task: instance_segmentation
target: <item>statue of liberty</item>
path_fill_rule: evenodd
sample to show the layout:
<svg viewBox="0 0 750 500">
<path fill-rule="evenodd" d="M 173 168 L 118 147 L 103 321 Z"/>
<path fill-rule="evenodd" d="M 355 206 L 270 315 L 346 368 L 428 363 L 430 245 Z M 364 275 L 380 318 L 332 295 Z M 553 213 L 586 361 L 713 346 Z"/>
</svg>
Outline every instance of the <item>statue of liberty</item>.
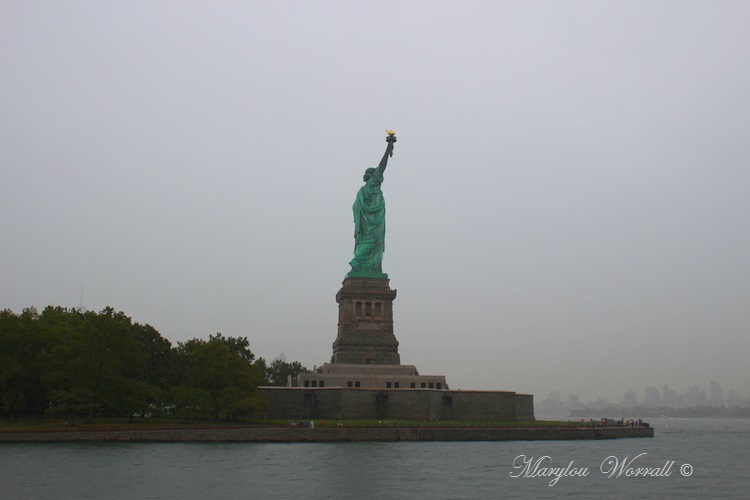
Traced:
<svg viewBox="0 0 750 500">
<path fill-rule="evenodd" d="M 382 271 L 382 260 L 384 251 L 385 229 L 385 203 L 381 188 L 388 160 L 393 154 L 394 143 L 396 142 L 395 131 L 387 130 L 387 145 L 385 153 L 377 168 L 368 168 L 365 172 L 363 178 L 364 184 L 358 192 L 353 207 L 355 228 L 354 235 L 355 240 L 354 257 L 350 263 L 351 271 L 347 276 L 352 277 L 387 277 Z"/>
</svg>

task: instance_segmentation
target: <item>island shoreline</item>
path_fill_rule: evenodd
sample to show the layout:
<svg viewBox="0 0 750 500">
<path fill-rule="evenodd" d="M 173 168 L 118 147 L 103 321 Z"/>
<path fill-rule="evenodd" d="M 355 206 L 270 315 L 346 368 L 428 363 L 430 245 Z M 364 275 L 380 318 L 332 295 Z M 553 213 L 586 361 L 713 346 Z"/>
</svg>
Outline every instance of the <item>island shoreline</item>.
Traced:
<svg viewBox="0 0 750 500">
<path fill-rule="evenodd" d="M 505 441 L 528 440 L 589 440 L 654 437 L 654 427 L 350 427 L 320 426 L 316 428 L 295 426 L 236 426 L 229 427 L 163 428 L 67 430 L 7 431 L 0 432 L 0 443 L 81 442 L 240 442 L 279 443 L 310 442 L 388 442 L 411 441 Z"/>
</svg>

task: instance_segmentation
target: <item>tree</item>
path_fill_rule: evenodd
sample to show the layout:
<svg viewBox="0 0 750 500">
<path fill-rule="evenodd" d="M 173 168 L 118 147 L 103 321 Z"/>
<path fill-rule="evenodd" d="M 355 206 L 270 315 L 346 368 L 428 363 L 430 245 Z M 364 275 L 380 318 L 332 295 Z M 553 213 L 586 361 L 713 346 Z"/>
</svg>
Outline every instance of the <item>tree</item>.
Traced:
<svg viewBox="0 0 750 500">
<path fill-rule="evenodd" d="M 257 388 L 261 384 L 285 385 L 288 376 L 307 370 L 298 363 L 273 362 L 269 367 L 263 358 L 256 359 L 247 337 L 227 337 L 218 332 L 207 340 L 193 339 L 174 347 L 151 326 L 134 323 L 126 314 L 107 307 L 98 313 L 48 306 L 41 314 L 34 308 L 24 309 L 20 315 L 8 310 L 0 311 L 0 415 L 14 418 L 21 416 L 65 415 L 74 418 L 81 415 L 94 416 L 129 415 L 159 412 L 171 404 L 175 413 L 188 419 L 200 414 L 229 419 L 251 414 L 265 404 Z"/>
<path fill-rule="evenodd" d="M 294 378 L 300 373 L 306 373 L 311 372 L 297 361 L 290 363 L 277 359 L 267 368 L 267 373 L 266 377 L 269 385 L 276 386 L 286 386 L 290 376 Z"/>
<path fill-rule="evenodd" d="M 167 387 L 166 362 L 171 356 L 171 345 L 152 327 L 135 323 L 128 316 L 109 307 L 99 312 L 81 312 L 58 307 L 47 307 L 37 321 L 46 343 L 44 351 L 40 357 L 39 375 L 46 392 L 46 414 L 75 416 L 86 412 L 90 420 L 95 414 L 108 415 L 130 415 L 161 403 L 161 393 Z"/>
<path fill-rule="evenodd" d="M 249 349 L 249 344 L 245 338 L 236 339 L 218 334 L 210 337 L 208 341 L 200 339 L 193 339 L 178 345 L 179 362 L 184 375 L 180 383 L 180 387 L 205 390 L 210 396 L 212 417 L 218 419 L 222 417 L 235 420 L 238 416 L 251 414 L 254 409 L 259 408 L 262 402 L 257 387 L 263 378 L 251 361 L 255 356 Z"/>
<path fill-rule="evenodd" d="M 45 339 L 38 327 L 39 313 L 33 308 L 24 309 L 20 316 L 7 309 L 0 312 L 0 414 L 7 414 L 13 419 L 18 415 L 37 414 L 42 412 L 45 405 L 45 397 L 43 385 L 40 379 L 40 355 L 46 350 Z"/>
<path fill-rule="evenodd" d="M 260 380 L 259 384 L 265 386 L 270 385 L 268 377 L 268 367 L 267 363 L 265 359 L 261 357 L 256 360 L 254 364 L 258 372 L 261 376 L 261 380 Z"/>
<path fill-rule="evenodd" d="M 209 337 L 209 342 L 214 341 L 222 342 L 229 350 L 229 351 L 238 355 L 248 364 L 252 363 L 255 357 L 254 353 L 250 349 L 247 337 L 224 337 L 219 331 L 215 336 L 211 335 Z"/>
<path fill-rule="evenodd" d="M 56 344 L 48 354 L 44 378 L 51 392 L 52 405 L 47 412 L 54 414 L 73 412 L 78 414 L 84 408 L 90 420 L 95 414 L 115 414 L 128 413 L 134 409 L 127 407 L 128 398 L 123 397 L 128 391 L 130 380 L 137 380 L 137 374 L 144 371 L 145 355 L 135 336 L 131 335 L 132 321 L 123 312 L 116 312 L 111 308 L 106 308 L 98 314 L 91 312 L 83 314 L 55 308 L 46 308 L 40 319 L 48 325 L 72 324 L 71 318 L 77 320 L 77 324 L 61 332 Z"/>
<path fill-rule="evenodd" d="M 211 395 L 207 390 L 200 389 L 181 386 L 175 387 L 170 390 L 169 396 L 174 406 L 174 411 L 175 415 L 185 418 L 185 423 L 189 423 L 190 418 L 196 415 L 207 413 L 210 409 L 211 403 Z"/>
</svg>

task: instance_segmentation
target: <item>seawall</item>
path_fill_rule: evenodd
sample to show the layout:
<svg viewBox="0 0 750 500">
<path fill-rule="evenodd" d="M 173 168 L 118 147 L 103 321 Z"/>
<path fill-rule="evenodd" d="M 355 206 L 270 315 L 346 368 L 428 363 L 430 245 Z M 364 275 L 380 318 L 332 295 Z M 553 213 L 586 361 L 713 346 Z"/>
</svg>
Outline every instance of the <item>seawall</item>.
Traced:
<svg viewBox="0 0 750 500">
<path fill-rule="evenodd" d="M 423 441 L 500 441 L 523 440 L 585 440 L 654 437 L 653 427 L 605 427 L 583 428 L 547 427 L 335 427 L 263 427 L 248 427 L 145 429 L 39 431 L 35 432 L 15 431 L 0 432 L 0 443 L 7 442 L 19 443 L 30 442 L 302 442 Z"/>
</svg>

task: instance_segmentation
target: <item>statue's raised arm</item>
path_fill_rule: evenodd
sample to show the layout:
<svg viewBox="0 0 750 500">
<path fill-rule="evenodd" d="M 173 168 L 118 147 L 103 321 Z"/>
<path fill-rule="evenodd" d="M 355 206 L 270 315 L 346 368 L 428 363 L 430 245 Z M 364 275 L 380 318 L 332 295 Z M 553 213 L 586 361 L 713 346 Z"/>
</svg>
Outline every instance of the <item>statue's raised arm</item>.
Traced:
<svg viewBox="0 0 750 500">
<path fill-rule="evenodd" d="M 387 130 L 387 145 L 385 153 L 378 167 L 367 169 L 363 177 L 364 184 L 357 194 L 353 207 L 353 211 L 355 227 L 354 236 L 355 240 L 354 257 L 350 263 L 351 267 L 350 277 L 360 276 L 375 277 L 387 277 L 382 271 L 381 264 L 384 251 L 385 225 L 385 204 L 381 189 L 381 185 L 384 179 L 383 175 L 389 159 L 392 155 L 396 139 L 394 130 Z"/>
<path fill-rule="evenodd" d="M 388 158 L 393 156 L 394 143 L 397 141 L 394 130 L 385 130 L 388 134 L 386 139 L 387 145 L 386 150 L 382 159 L 378 167 L 378 169 L 382 175 L 386 169 Z"/>
</svg>

